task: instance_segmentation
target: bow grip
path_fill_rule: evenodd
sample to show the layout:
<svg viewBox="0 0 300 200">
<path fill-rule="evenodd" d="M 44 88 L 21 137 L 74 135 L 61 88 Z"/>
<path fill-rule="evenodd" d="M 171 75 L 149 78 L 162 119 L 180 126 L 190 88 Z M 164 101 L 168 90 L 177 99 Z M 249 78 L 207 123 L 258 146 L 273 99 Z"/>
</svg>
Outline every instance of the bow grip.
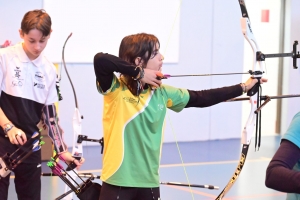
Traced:
<svg viewBox="0 0 300 200">
<path fill-rule="evenodd" d="M 76 168 L 77 166 L 74 162 L 73 160 L 68 166 L 66 169 L 66 171 L 70 171 Z M 76 159 L 76 160 L 80 161 L 81 157 L 82 156 L 73 156 L 74 160 Z"/>
<path fill-rule="evenodd" d="M 249 91 L 248 89 L 247 96 L 251 96 L 255 95 L 258 91 L 260 86 L 260 78 L 256 78 L 258 79 L 258 81 Z"/>
</svg>

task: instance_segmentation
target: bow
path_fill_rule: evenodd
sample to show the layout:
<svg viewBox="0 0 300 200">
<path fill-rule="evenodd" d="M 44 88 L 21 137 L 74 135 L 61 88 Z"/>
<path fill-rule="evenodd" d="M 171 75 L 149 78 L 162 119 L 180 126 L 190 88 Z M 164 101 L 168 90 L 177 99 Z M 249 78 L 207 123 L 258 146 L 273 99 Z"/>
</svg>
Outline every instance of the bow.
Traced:
<svg viewBox="0 0 300 200">
<path fill-rule="evenodd" d="M 80 113 L 79 110 L 77 98 L 74 86 L 72 82 L 65 63 L 64 54 L 65 46 L 67 42 L 72 35 L 72 32 L 67 38 L 63 46 L 62 55 L 62 60 L 64 68 L 69 80 L 73 91 L 75 102 L 75 109 L 73 115 L 72 128 L 73 126 L 73 144 L 72 155 L 75 159 L 80 160 L 83 155 L 83 151 L 82 144 L 77 142 L 78 135 L 82 134 L 81 133 L 81 119 L 83 119 L 83 118 Z M 76 174 L 73 172 L 76 172 L 76 165 L 73 161 L 67 168 L 66 171 L 69 171 L 70 176 L 75 180 L 76 178 Z M 72 194 L 70 194 L 65 198 L 68 199 L 72 199 Z M 69 188 L 66 184 L 65 191 L 66 193 L 69 189 Z"/>
<path fill-rule="evenodd" d="M 252 134 L 257 124 L 258 118 L 257 114 L 254 113 L 258 107 L 260 101 L 259 90 L 259 84 L 260 80 L 264 73 L 266 73 L 265 66 L 263 66 L 261 61 L 257 61 L 257 57 L 256 53 L 259 49 L 257 42 L 253 34 L 250 21 L 248 15 L 245 4 L 243 0 L 239 0 L 240 6 L 242 12 L 242 16 L 241 21 L 242 32 L 245 38 L 249 43 L 253 51 L 253 66 L 252 66 L 254 74 L 251 76 L 258 79 L 258 83 L 252 88 L 254 89 L 250 91 L 246 94 L 250 97 L 251 108 L 249 116 L 245 126 L 242 132 L 242 137 L 241 141 L 243 145 L 239 163 L 232 177 L 223 190 L 218 196 L 215 200 L 221 200 L 230 189 L 237 179 L 245 163 L 247 154 L 251 140 Z M 261 113 L 259 111 L 259 116 Z"/>
<path fill-rule="evenodd" d="M 241 141 L 243 145 L 240 160 L 238 165 L 233 175 L 228 183 L 223 190 L 218 196 L 215 200 L 221 200 L 226 194 L 230 189 L 237 179 L 245 163 L 247 154 L 251 140 L 252 134 L 256 127 L 256 137 L 259 125 L 258 120 L 261 116 L 261 108 L 272 99 L 267 96 L 264 97 L 265 103 L 260 106 L 260 101 L 262 100 L 262 96 L 260 96 L 259 91 L 260 86 L 259 83 L 264 73 L 266 76 L 266 71 L 265 67 L 262 62 L 267 57 L 284 57 L 291 56 L 293 59 L 293 64 L 296 69 L 296 60 L 299 56 L 299 52 L 297 56 L 296 46 L 298 43 L 296 40 L 293 46 L 293 53 L 287 54 L 272 54 L 266 55 L 261 53 L 258 46 L 257 42 L 253 34 L 245 3 L 244 0 L 239 0 L 239 2 L 242 14 L 241 22 L 242 32 L 245 38 L 249 43 L 253 51 L 253 72 L 252 77 L 258 79 L 258 83 L 246 94 L 250 97 L 251 108 L 249 116 L 245 126 L 242 132 L 242 139 Z M 299 95 L 288 95 L 284 96 L 277 96 L 272 98 L 282 98 L 299 97 Z M 258 145 L 258 149 L 260 145 L 260 136 L 259 134 Z M 255 149 L 256 145 L 257 140 L 255 140 Z"/>
</svg>

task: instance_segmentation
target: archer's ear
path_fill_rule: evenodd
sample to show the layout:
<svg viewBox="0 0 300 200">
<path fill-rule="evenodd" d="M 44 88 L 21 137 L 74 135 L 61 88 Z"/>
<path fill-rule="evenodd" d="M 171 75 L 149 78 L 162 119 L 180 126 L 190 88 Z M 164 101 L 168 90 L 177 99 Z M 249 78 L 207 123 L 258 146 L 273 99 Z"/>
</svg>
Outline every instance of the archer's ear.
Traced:
<svg viewBox="0 0 300 200">
<path fill-rule="evenodd" d="M 23 38 L 24 40 L 24 34 L 22 30 L 20 28 L 19 30 L 19 34 L 22 40 Z"/>
<path fill-rule="evenodd" d="M 51 29 L 50 33 L 49 33 L 48 37 L 49 39 L 53 30 Z"/>
</svg>

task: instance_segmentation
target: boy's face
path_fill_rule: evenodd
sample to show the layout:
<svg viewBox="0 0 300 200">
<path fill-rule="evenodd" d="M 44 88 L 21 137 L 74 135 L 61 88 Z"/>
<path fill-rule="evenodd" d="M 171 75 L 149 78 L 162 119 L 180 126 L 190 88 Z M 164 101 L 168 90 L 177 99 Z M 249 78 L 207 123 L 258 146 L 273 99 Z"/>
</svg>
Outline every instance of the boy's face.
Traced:
<svg viewBox="0 0 300 200">
<path fill-rule="evenodd" d="M 29 59 L 32 60 L 36 59 L 39 56 L 46 46 L 51 33 L 47 36 L 43 36 L 42 32 L 36 29 L 31 29 L 28 34 L 23 33 L 22 30 L 19 30 L 20 36 L 24 41 L 23 46 L 23 48 Z"/>
</svg>

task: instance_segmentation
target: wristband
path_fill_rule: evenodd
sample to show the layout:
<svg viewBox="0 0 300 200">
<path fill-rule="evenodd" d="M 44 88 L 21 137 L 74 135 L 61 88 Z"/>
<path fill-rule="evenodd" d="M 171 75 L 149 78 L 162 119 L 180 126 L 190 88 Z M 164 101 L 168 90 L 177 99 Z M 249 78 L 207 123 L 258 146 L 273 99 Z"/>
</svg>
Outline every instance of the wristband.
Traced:
<svg viewBox="0 0 300 200">
<path fill-rule="evenodd" d="M 244 94 L 245 93 L 247 92 L 247 85 L 246 87 L 245 83 L 240 83 L 241 86 Z"/>
<path fill-rule="evenodd" d="M 12 123 L 8 123 L 4 125 L 3 129 L 6 136 L 7 136 L 7 132 L 9 131 L 14 127 L 15 127 Z"/>
</svg>

